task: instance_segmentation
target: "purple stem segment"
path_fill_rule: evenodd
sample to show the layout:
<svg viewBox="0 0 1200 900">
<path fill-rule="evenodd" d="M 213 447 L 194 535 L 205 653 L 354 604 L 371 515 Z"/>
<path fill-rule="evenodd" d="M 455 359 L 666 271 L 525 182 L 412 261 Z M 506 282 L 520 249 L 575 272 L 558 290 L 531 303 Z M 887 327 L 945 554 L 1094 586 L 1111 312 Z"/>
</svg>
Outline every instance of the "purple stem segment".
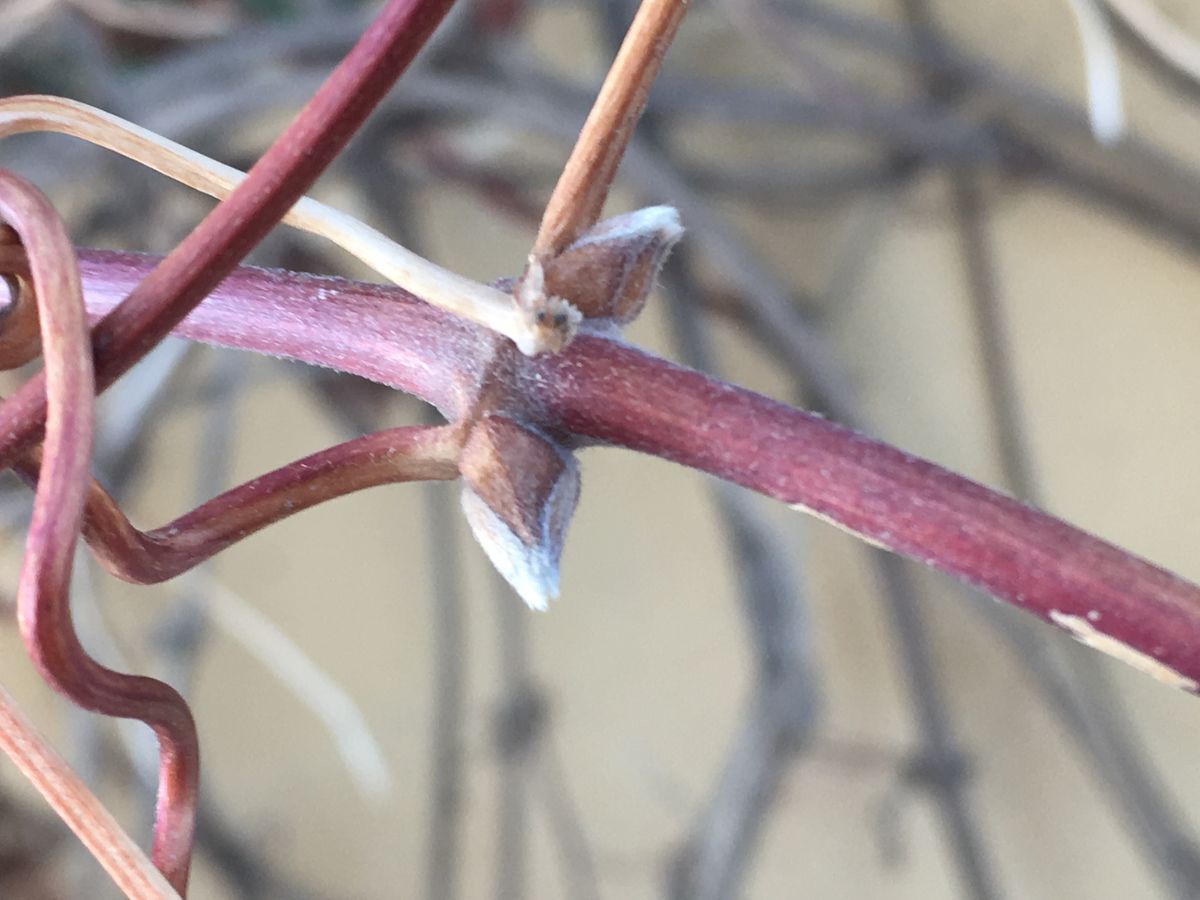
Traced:
<svg viewBox="0 0 1200 900">
<path fill-rule="evenodd" d="M 400 288 L 239 266 L 174 330 L 177 335 L 208 343 L 293 359 L 354 374 L 424 398 L 454 419 L 468 408 L 495 336 L 440 309 L 422 302 Z M 145 254 L 79 250 L 80 271 L 86 285 L 88 315 L 92 321 L 102 320 L 153 267 L 158 258 Z"/>
<path fill-rule="evenodd" d="M 679 367 L 613 341 L 581 337 L 568 353 L 541 361 L 529 391 L 552 419 L 577 435 L 650 454 L 694 467 L 810 512 L 870 542 L 951 575 L 1065 629 L 1078 638 L 1172 684 L 1195 692 L 1200 678 L 1200 587 L 1049 515 L 927 461 L 808 413 Z"/>
<path fill-rule="evenodd" d="M 609 338 L 584 334 L 562 354 L 520 361 L 509 400 L 530 422 L 586 440 L 630 448 L 693 467 L 815 513 L 869 541 L 947 573 L 1034 614 L 1165 681 L 1195 692 L 1200 678 L 1200 588 L 1057 519 L 935 465 L 808 413 L 688 370 Z M 288 357 L 351 372 L 418 395 L 454 415 L 464 410 L 480 375 L 477 352 L 495 338 L 419 301 L 400 289 L 260 270 L 239 269 L 176 330 L 181 336 Z M 148 261 L 143 258 L 87 250 L 81 254 L 89 310 L 98 315 Z"/>
</svg>

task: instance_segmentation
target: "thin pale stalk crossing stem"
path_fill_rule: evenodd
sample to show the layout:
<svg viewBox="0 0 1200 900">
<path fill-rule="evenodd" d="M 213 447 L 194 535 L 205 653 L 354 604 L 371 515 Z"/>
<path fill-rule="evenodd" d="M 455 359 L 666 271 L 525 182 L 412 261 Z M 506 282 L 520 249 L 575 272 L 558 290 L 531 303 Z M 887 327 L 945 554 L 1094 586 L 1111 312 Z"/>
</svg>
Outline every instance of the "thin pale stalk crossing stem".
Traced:
<svg viewBox="0 0 1200 900">
<path fill-rule="evenodd" d="M 299 199 L 338 152 L 419 51 L 451 5 L 452 0 L 389 0 L 359 41 L 296 118 L 225 199 L 93 331 L 97 387 L 102 391 L 177 325 Z M 12 464 L 17 454 L 37 438 L 46 414 L 45 381 L 40 375 L 27 382 L 8 402 L 0 445 L 0 463 Z"/>
</svg>

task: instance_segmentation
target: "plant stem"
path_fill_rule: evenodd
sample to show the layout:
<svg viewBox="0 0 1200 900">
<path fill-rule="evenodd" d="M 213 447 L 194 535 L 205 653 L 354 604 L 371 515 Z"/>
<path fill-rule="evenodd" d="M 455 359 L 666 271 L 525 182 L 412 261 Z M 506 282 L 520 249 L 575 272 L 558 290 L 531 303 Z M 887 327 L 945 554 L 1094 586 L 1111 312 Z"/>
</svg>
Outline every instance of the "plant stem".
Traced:
<svg viewBox="0 0 1200 900">
<path fill-rule="evenodd" d="M 131 900 L 178 900 L 179 895 L 66 763 L 42 738 L 5 688 L 0 685 L 0 747 L 88 849 L 117 885 Z"/>
<path fill-rule="evenodd" d="M 456 430 L 449 427 L 403 427 L 371 434 L 319 452 L 235 487 L 162 527 L 145 533 L 134 527 L 104 490 L 93 481 L 87 496 L 84 536 L 103 565 L 116 576 L 133 583 L 152 584 L 177 576 L 264 527 L 330 499 L 372 486 L 418 480 L 454 479 L 459 474 L 455 460 L 460 439 Z M 29 481 L 36 478 L 36 464 L 33 458 L 18 461 L 17 472 Z"/>
<path fill-rule="evenodd" d="M 350 215 L 304 196 L 283 214 L 282 223 L 325 238 L 371 267 L 383 277 L 463 317 L 486 326 L 519 342 L 528 339 L 527 328 L 510 295 L 443 269 Z M 60 132 L 111 150 L 214 198 L 225 199 L 245 176 L 241 172 L 111 114 L 65 98 L 32 95 L 0 99 L 0 137 L 31 132 Z"/>
<path fill-rule="evenodd" d="M 46 383 L 47 415 L 44 444 L 35 468 L 38 482 L 18 588 L 18 622 L 28 653 L 45 681 L 81 707 L 105 715 L 142 720 L 154 730 L 159 742 L 159 778 L 152 859 L 177 891 L 185 893 L 191 860 L 195 802 L 199 773 L 199 749 L 195 726 L 187 704 L 173 688 L 153 679 L 114 672 L 98 664 L 82 647 L 71 617 L 70 580 L 89 475 L 95 402 L 92 361 L 79 273 L 66 229 L 48 200 L 30 184 L 5 171 L 0 171 L 0 214 L 19 234 L 26 252 L 37 305 Z"/>
<path fill-rule="evenodd" d="M 457 554 L 459 506 L 445 485 L 426 484 L 423 489 L 431 583 L 430 599 L 433 604 L 434 707 L 431 731 L 429 821 L 425 878 L 427 900 L 454 900 L 461 896 L 464 833 L 469 781 L 465 767 L 466 697 L 468 652 L 467 611 L 461 587 L 461 565 Z"/>
<path fill-rule="evenodd" d="M 97 388 L 102 391 L 170 332 L 304 194 L 420 50 L 451 5 L 452 0 L 389 0 L 359 41 L 296 118 L 231 193 L 93 331 Z M 18 452 L 38 437 L 46 413 L 45 378 L 39 375 L 26 382 L 3 406 L 0 464 L 12 465 Z"/>
<path fill-rule="evenodd" d="M 512 375 L 522 413 L 584 438 L 622 446 L 692 466 L 817 514 L 873 543 L 917 560 L 1031 612 L 1156 677 L 1192 691 L 1200 680 L 1200 588 L 1063 522 L 937 466 L 814 415 L 695 373 L 613 340 L 584 333 L 565 353 L 521 361 Z M 474 349 L 496 337 L 417 301 L 398 289 L 242 268 L 177 330 L 180 336 L 332 366 L 411 392 L 455 415 L 464 410 L 479 371 Z M 146 259 L 98 251 L 81 253 L 88 299 L 102 309 L 119 285 L 148 264 Z M 275 333 L 265 334 L 250 323 L 274 322 Z"/>
<path fill-rule="evenodd" d="M 662 60 L 688 7 L 689 0 L 644 0 L 612 65 L 548 203 L 533 248 L 533 256 L 543 260 L 554 257 L 598 220 L 611 184 Z"/>
<path fill-rule="evenodd" d="M 1095 656 L 1076 653 L 1049 634 L 1031 629 L 1026 622 L 1012 621 L 1006 610 L 989 604 L 981 607 L 986 619 L 1014 644 L 1020 659 L 1030 667 L 1049 704 L 1058 709 L 1077 743 L 1124 812 L 1124 822 L 1152 863 L 1166 890 L 1181 900 L 1195 896 L 1200 870 L 1196 841 L 1170 801 L 1160 776 L 1138 743 L 1111 676 Z M 1022 500 L 1040 502 L 1024 419 L 1016 389 L 1015 371 L 1001 313 L 998 275 L 986 228 L 984 199 L 974 174 L 954 171 L 950 176 L 951 204 L 960 236 L 960 250 L 969 287 L 968 295 L 973 315 L 998 458 L 1006 485 Z"/>
<path fill-rule="evenodd" d="M 1200 588 L 1047 515 L 942 468 L 813 415 L 680 368 L 626 346 L 596 337 L 581 335 L 570 353 L 539 360 L 528 382 L 533 403 L 564 428 L 581 437 L 614 444 L 689 465 L 783 501 L 835 524 L 868 542 L 919 561 L 1033 613 L 1168 684 L 1194 692 L 1200 687 Z"/>
</svg>

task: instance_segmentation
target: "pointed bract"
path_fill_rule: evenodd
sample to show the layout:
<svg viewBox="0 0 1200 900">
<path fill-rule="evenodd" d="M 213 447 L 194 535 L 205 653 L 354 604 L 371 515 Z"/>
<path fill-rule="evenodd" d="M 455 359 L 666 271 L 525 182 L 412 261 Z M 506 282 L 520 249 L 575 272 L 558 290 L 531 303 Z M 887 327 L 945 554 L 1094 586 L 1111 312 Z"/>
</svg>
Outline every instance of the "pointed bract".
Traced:
<svg viewBox="0 0 1200 900">
<path fill-rule="evenodd" d="M 623 325 L 634 319 L 640 312 L 671 249 L 683 233 L 677 210 L 659 205 L 616 216 L 598 223 L 558 256 L 545 263 L 540 285 L 546 294 L 568 298 L 585 318 L 610 320 Z"/>
<path fill-rule="evenodd" d="M 578 499 L 580 479 L 574 455 L 545 436 L 506 417 L 492 413 L 479 421 L 464 445 L 459 465 L 464 481 L 462 506 L 471 530 L 496 568 L 531 608 L 542 610 L 558 595 L 559 563 L 565 532 Z"/>
</svg>

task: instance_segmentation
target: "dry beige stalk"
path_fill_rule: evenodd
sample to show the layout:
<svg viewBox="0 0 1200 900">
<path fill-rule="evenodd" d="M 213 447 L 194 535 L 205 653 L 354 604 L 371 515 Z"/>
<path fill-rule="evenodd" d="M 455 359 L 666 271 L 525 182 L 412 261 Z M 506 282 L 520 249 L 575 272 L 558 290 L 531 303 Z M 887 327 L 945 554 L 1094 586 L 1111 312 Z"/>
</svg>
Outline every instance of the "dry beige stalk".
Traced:
<svg viewBox="0 0 1200 900">
<path fill-rule="evenodd" d="M 301 198 L 282 222 L 328 239 L 398 285 L 429 302 L 508 337 L 527 355 L 558 349 L 572 336 L 575 321 L 563 300 L 555 308 L 555 314 L 566 309 L 570 332 L 550 331 L 531 320 L 512 298 L 503 292 L 448 271 L 405 248 L 351 216 L 308 198 Z M 0 100 L 0 138 L 17 133 L 48 131 L 67 134 L 116 152 L 213 197 L 223 199 L 245 175 L 239 171 L 113 115 L 72 100 L 46 96 L 20 96 Z"/>
<path fill-rule="evenodd" d="M 1150 0 L 1104 0 L 1105 5 L 1126 26 L 1145 42 L 1150 49 L 1181 74 L 1195 82 L 1200 83 L 1200 42 L 1190 35 Z"/>
<path fill-rule="evenodd" d="M 687 9 L 689 0 L 643 0 L 614 61 L 546 207 L 533 249 L 533 255 L 543 262 L 554 257 L 598 221 L 611 184 L 637 121 L 643 111 L 650 87 L 660 68 L 662 60 Z"/>
<path fill-rule="evenodd" d="M 178 894 L 61 757 L 48 745 L 21 711 L 10 694 L 0 685 L 0 746 L 99 862 L 126 896 L 135 900 L 178 900 Z"/>
<path fill-rule="evenodd" d="M 181 5 L 153 0 L 142 0 L 135 5 L 119 0 L 68 0 L 72 5 L 105 26 L 144 36 L 180 40 L 201 40 L 226 35 L 239 24 L 233 6 L 225 0 L 219 3 Z"/>
</svg>

